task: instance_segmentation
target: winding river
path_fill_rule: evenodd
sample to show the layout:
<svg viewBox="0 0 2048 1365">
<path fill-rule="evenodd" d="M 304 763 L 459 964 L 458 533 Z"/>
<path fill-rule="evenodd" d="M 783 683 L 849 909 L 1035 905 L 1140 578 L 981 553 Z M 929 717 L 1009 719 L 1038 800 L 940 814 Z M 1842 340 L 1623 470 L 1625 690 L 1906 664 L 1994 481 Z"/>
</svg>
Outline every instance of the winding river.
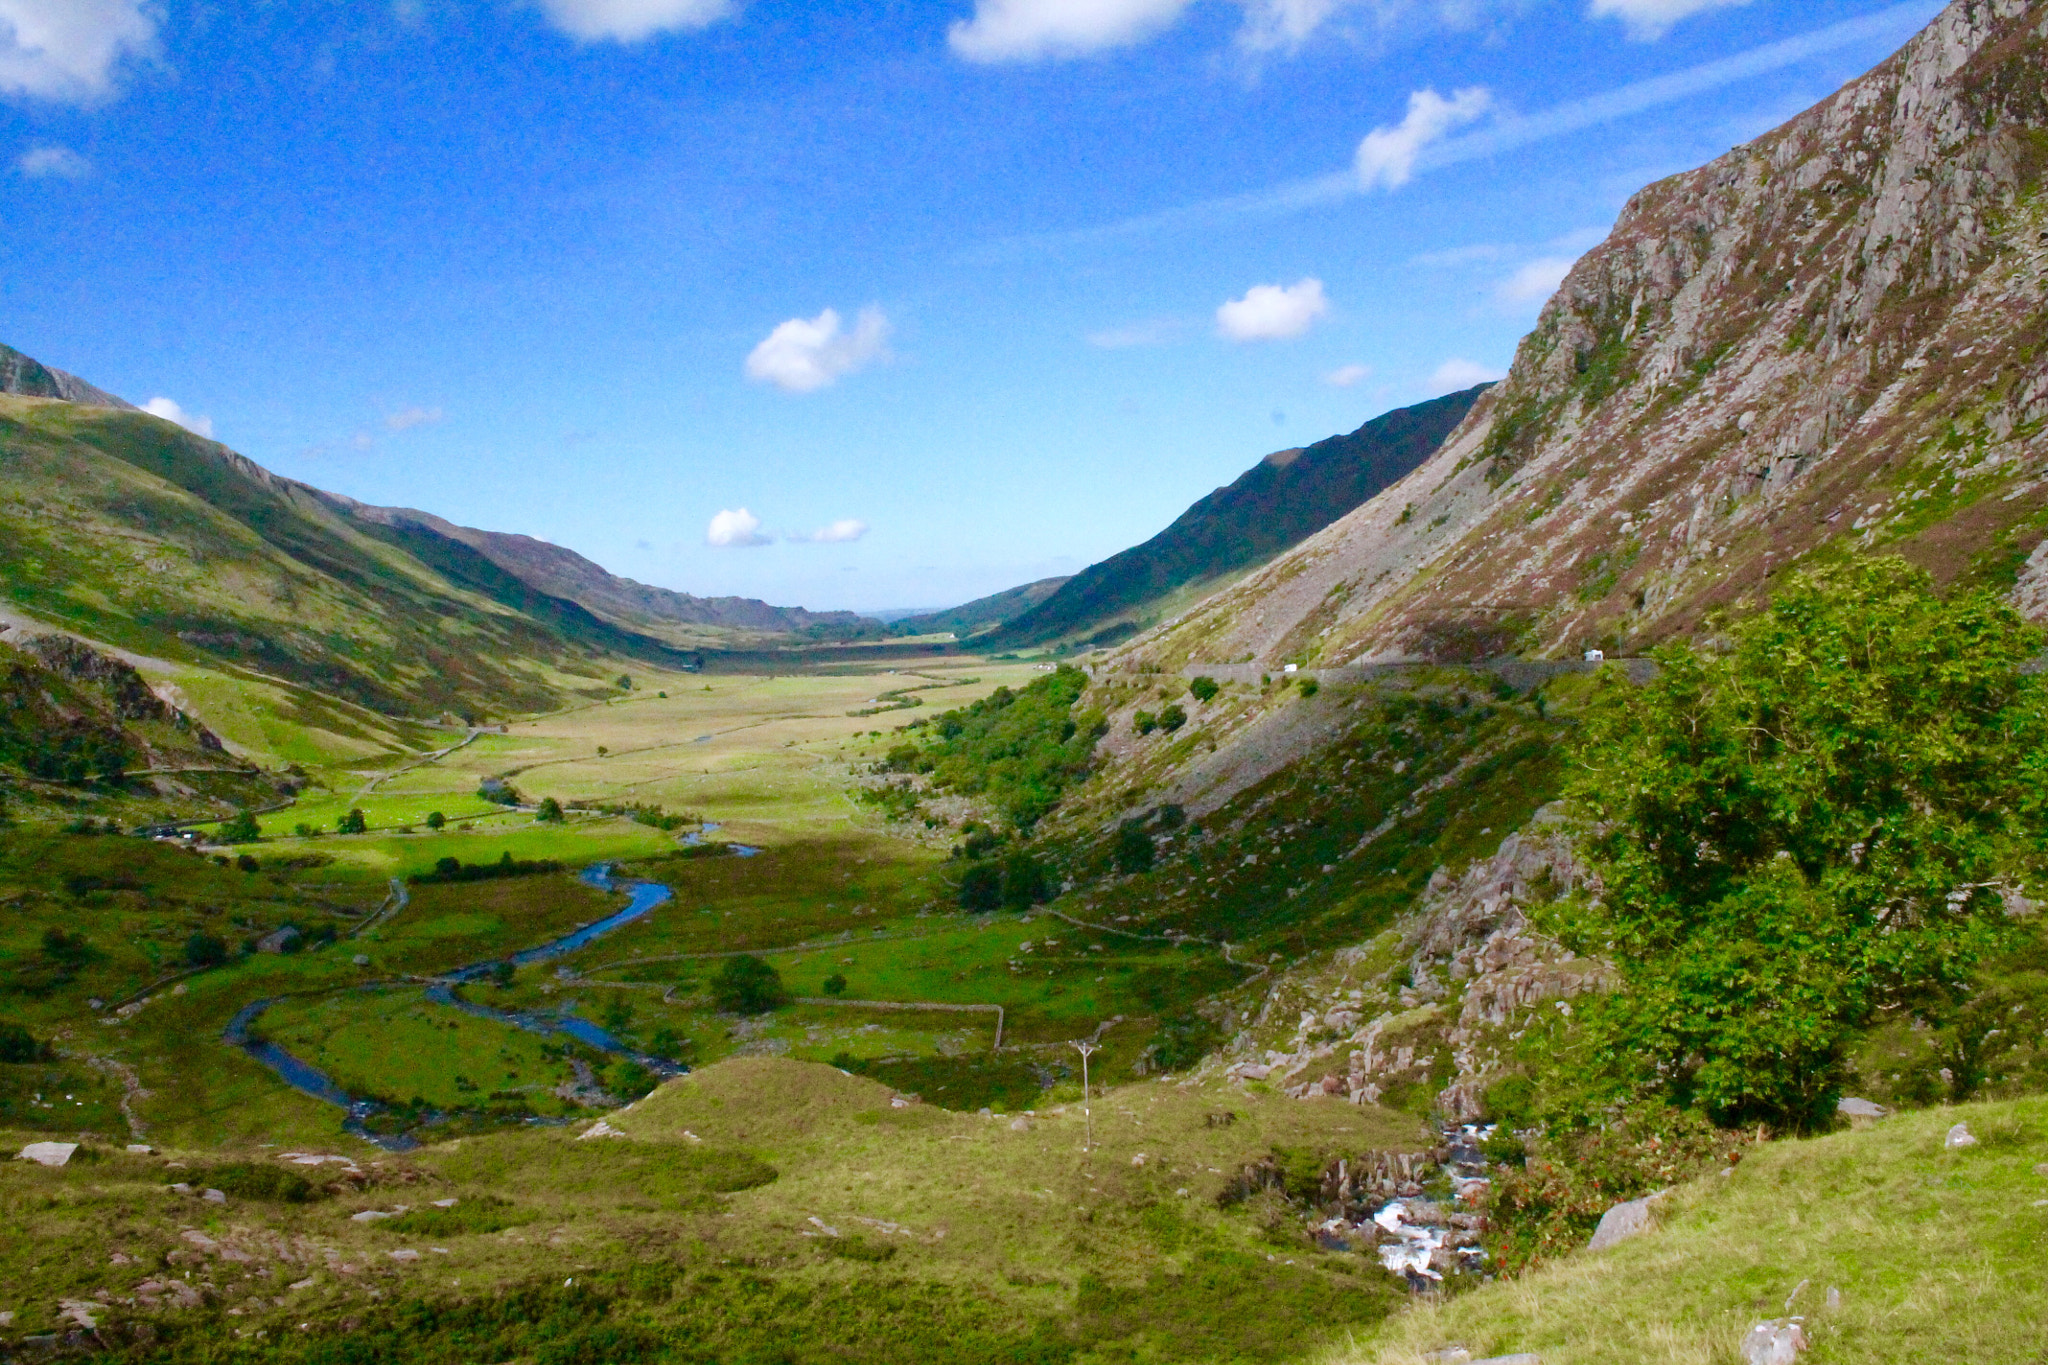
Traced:
<svg viewBox="0 0 2048 1365">
<path fill-rule="evenodd" d="M 673 1062 L 635 1051 L 593 1023 L 570 1014 L 502 1011 L 457 996 L 458 986 L 484 978 L 505 960 L 522 967 L 563 957 L 639 918 L 672 898 L 671 887 L 650 881 L 618 882 L 611 874 L 611 864 L 602 863 L 583 870 L 579 879 L 600 890 L 627 894 L 629 902 L 621 910 L 537 947 L 459 967 L 427 981 L 426 997 L 433 1002 L 536 1033 L 565 1034 L 590 1047 L 636 1061 L 658 1075 L 673 1077 L 685 1069 Z M 262 999 L 242 1008 L 227 1025 L 222 1039 L 266 1066 L 293 1088 L 346 1111 L 345 1129 L 390 1150 L 406 1150 L 418 1144 L 411 1136 L 373 1133 L 364 1122 L 383 1108 L 374 1100 L 353 1096 L 320 1071 L 269 1040 L 252 1035 L 251 1026 L 276 1000 Z M 386 989 L 409 982 L 386 981 L 350 988 L 358 990 Z"/>
</svg>

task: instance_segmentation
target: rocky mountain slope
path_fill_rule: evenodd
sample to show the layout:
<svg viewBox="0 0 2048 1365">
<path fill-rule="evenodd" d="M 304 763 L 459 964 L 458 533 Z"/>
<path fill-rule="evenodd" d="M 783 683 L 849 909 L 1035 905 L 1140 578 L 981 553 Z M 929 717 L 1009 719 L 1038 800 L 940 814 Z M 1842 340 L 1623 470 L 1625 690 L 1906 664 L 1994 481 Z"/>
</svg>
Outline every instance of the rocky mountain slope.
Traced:
<svg viewBox="0 0 2048 1365">
<path fill-rule="evenodd" d="M 1958 0 L 1892 58 L 1796 119 L 1697 170 L 1654 184 L 1633 197 L 1606 242 L 1580 260 L 1520 347 L 1511 371 L 1425 464 L 1374 499 L 1132 649 L 1157 662 L 1319 663 L 1640 648 L 1754 603 L 1775 573 L 1812 554 L 1892 550 L 1947 579 L 1970 577 L 2010 584 L 2038 611 L 2048 508 L 2048 199 L 2048 7 L 2035 0 Z"/>
<path fill-rule="evenodd" d="M 0 343 L 0 393 L 59 399 L 81 405 L 134 411 L 133 405 L 66 372 L 45 366 L 31 357 Z"/>
<path fill-rule="evenodd" d="M 1005 645 L 1038 644 L 1061 640 L 1103 641 L 1133 634 L 1328 525 L 1416 467 L 1455 429 L 1487 387 L 1483 385 L 1380 415 L 1351 433 L 1268 455 L 1232 483 L 1203 497 L 1154 538 L 1081 571 L 1042 602 L 1007 621 L 998 638 Z"/>
</svg>

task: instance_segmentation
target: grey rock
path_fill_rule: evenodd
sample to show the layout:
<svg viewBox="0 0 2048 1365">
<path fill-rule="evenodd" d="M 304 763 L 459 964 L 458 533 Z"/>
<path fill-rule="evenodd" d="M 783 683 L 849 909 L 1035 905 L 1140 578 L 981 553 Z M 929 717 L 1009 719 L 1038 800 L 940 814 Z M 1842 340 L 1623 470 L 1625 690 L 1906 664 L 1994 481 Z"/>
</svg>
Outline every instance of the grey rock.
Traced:
<svg viewBox="0 0 2048 1365">
<path fill-rule="evenodd" d="M 19 1159 L 27 1160 L 47 1167 L 61 1167 L 66 1165 L 80 1144 L 44 1141 L 27 1144 L 19 1153 Z"/>
<path fill-rule="evenodd" d="M 1668 1191 L 1659 1191 L 1650 1195 L 1614 1206 L 1604 1213 L 1587 1247 L 1588 1252 L 1604 1250 L 1654 1228 L 1655 1222 L 1654 1211 L 1656 1203 L 1667 1195 Z"/>
<path fill-rule="evenodd" d="M 1838 1100 L 1837 1112 L 1851 1119 L 1877 1120 L 1889 1116 L 1891 1111 L 1886 1107 L 1865 1099 L 1854 1097 L 1844 1097 Z"/>
<path fill-rule="evenodd" d="M 1772 1320 L 1754 1325 L 1741 1344 L 1740 1353 L 1746 1365 L 1793 1365 L 1799 1352 L 1807 1348 L 1808 1343 L 1800 1323 L 1796 1320 Z"/>
<path fill-rule="evenodd" d="M 1978 1139 L 1970 1133 L 1966 1123 L 1957 1123 L 1948 1131 L 1943 1146 L 1948 1149 L 1957 1149 L 1977 1145 Z"/>
<path fill-rule="evenodd" d="M 210 1188 L 203 1191 L 202 1198 L 205 1202 L 221 1204 L 227 1204 L 227 1197 L 223 1191 Z"/>
<path fill-rule="evenodd" d="M 1541 1365 L 1541 1357 L 1534 1353 L 1515 1353 L 1506 1355 L 1483 1358 L 1473 1361 L 1470 1365 Z"/>
</svg>

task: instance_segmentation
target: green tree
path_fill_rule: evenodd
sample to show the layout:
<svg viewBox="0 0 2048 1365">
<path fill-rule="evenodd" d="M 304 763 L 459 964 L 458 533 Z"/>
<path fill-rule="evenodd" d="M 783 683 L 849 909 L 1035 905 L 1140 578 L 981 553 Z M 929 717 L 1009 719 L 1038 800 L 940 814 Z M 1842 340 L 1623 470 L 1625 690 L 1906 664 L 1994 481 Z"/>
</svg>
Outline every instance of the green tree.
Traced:
<svg viewBox="0 0 2048 1365">
<path fill-rule="evenodd" d="M 429 829 L 438 832 L 444 828 L 447 822 L 445 815 L 438 810 L 428 813 L 425 822 Z"/>
<path fill-rule="evenodd" d="M 626 1060 L 612 1067 L 609 1073 L 608 1088 L 614 1095 L 631 1100 L 636 1100 L 651 1092 L 660 1082 L 658 1077 L 638 1061 Z"/>
<path fill-rule="evenodd" d="M 693 1040 L 676 1032 L 672 1027 L 662 1027 L 655 1031 L 648 1045 L 648 1051 L 653 1056 L 681 1064 L 688 1064 L 694 1060 L 695 1048 Z"/>
<path fill-rule="evenodd" d="M 362 834 L 367 832 L 367 823 L 365 813 L 359 808 L 352 808 L 349 812 L 337 820 L 337 829 L 342 834 Z"/>
<path fill-rule="evenodd" d="M 1560 902 L 1543 925 L 1568 947 L 1612 961 L 1622 989 L 1585 1000 L 1549 1078 L 1590 1077 L 1569 1104 L 1580 1115 L 1648 1095 L 1716 1119 L 1814 1130 L 1831 1121 L 1847 1048 L 1856 1032 L 1887 1006 L 1937 1012 L 1959 1000 L 1973 964 L 2007 934 L 2000 893 L 2048 847 L 2043 777 L 2048 758 L 2043 681 L 2022 669 L 2042 648 L 2042 634 L 1987 592 L 1963 592 L 1943 603 L 1922 572 L 1889 558 L 1816 571 L 1789 581 L 1766 612 L 1736 628 L 1732 651 L 1709 656 L 1678 645 L 1657 652 L 1661 675 L 1638 690 L 1611 679 L 1612 703 L 1595 710 L 1578 745 L 1573 795 L 1591 830 L 1584 849 L 1604 888 L 1598 897 Z"/>
<path fill-rule="evenodd" d="M 557 799 L 551 796 L 545 798 L 540 802 L 535 818 L 537 822 L 557 824 L 563 823 L 565 818 L 563 809 Z"/>
<path fill-rule="evenodd" d="M 1166 706 L 1158 715 L 1158 726 L 1169 733 L 1173 733 L 1186 724 L 1188 718 L 1186 711 L 1177 703 Z"/>
<path fill-rule="evenodd" d="M 1002 873 L 1000 867 L 990 862 L 977 862 L 967 868 L 961 879 L 958 890 L 958 902 L 962 908 L 975 911 L 987 911 L 999 908 L 1002 902 Z"/>
<path fill-rule="evenodd" d="M 1133 716 L 1132 723 L 1134 731 L 1141 736 L 1148 735 L 1158 728 L 1160 723 L 1159 718 L 1155 713 L 1147 710 L 1137 710 Z"/>
<path fill-rule="evenodd" d="M 1155 848 L 1152 838 L 1146 831 L 1142 820 L 1128 820 L 1121 825 L 1113 849 L 1113 862 L 1117 871 L 1123 873 L 1142 873 L 1150 870 L 1154 864 Z"/>
<path fill-rule="evenodd" d="M 836 998 L 844 995 L 848 987 L 848 980 L 842 973 L 834 972 L 823 981 L 822 988 L 825 994 Z"/>
<path fill-rule="evenodd" d="M 222 938 L 199 930 L 188 937 L 183 951 L 187 965 L 197 968 L 216 966 L 226 962 L 228 958 L 228 945 Z"/>
<path fill-rule="evenodd" d="M 218 837 L 221 842 L 227 844 L 237 844 L 257 841 L 261 836 L 261 830 L 254 813 L 245 807 L 219 827 Z"/>
<path fill-rule="evenodd" d="M 750 1015 L 764 1013 L 787 1003 L 789 998 L 778 973 L 772 965 L 753 955 L 742 955 L 726 960 L 710 982 L 713 1001 L 720 1012 Z"/>
<path fill-rule="evenodd" d="M 1220 692 L 1220 686 L 1213 678 L 1206 676 L 1198 676 L 1189 682 L 1188 691 L 1197 701 L 1205 703 L 1213 699 Z"/>
</svg>

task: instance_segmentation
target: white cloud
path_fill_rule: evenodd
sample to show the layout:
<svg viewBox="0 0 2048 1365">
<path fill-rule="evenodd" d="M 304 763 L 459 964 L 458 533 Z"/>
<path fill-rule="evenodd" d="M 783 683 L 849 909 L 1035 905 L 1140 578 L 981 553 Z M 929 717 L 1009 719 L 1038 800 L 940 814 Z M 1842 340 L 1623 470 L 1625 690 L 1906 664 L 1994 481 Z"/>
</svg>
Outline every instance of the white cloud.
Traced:
<svg viewBox="0 0 2048 1365">
<path fill-rule="evenodd" d="M 1089 333 L 1086 337 L 1088 344 L 1103 349 L 1116 349 L 1163 344 L 1177 339 L 1186 329 L 1186 323 L 1179 319 L 1168 318 L 1151 320 Z"/>
<path fill-rule="evenodd" d="M 871 307 L 862 309 L 851 332 L 842 332 L 842 319 L 835 309 L 827 308 L 814 319 L 791 319 L 780 324 L 750 352 L 744 367 L 749 378 L 773 384 L 789 393 L 808 393 L 824 387 L 888 355 L 886 343 L 891 328 L 881 308 Z"/>
<path fill-rule="evenodd" d="M 706 545 L 717 548 L 747 548 L 769 544 L 772 538 L 760 531 L 761 522 L 747 508 L 720 510 L 710 520 L 705 537 Z"/>
<path fill-rule="evenodd" d="M 16 159 L 16 168 L 22 175 L 34 179 L 58 178 L 72 180 L 82 180 L 92 173 L 91 161 L 75 151 L 62 146 L 50 145 L 33 147 Z"/>
<path fill-rule="evenodd" d="M 557 28 L 583 43 L 610 40 L 628 44 L 642 41 L 659 33 L 701 29 L 733 14 L 735 6 L 728 0 L 538 0 L 542 9 Z"/>
<path fill-rule="evenodd" d="M 419 426 L 437 423 L 444 418 L 444 410 L 438 406 L 429 408 L 414 406 L 388 414 L 384 419 L 384 424 L 389 431 L 402 432 Z"/>
<path fill-rule="evenodd" d="M 1407 113 L 1400 124 L 1373 129 L 1360 143 L 1355 158 L 1355 170 L 1361 189 L 1395 188 L 1409 182 L 1419 153 L 1454 129 L 1478 118 L 1491 106 L 1491 94 L 1485 87 L 1470 87 L 1456 92 L 1447 100 L 1430 87 L 1411 93 Z"/>
<path fill-rule="evenodd" d="M 1642 41 L 1654 41 L 1660 38 L 1679 20 L 1704 11 L 1747 4 L 1750 0 L 1592 0 L 1588 12 L 1591 17 L 1618 17 L 1627 25 L 1629 37 Z"/>
<path fill-rule="evenodd" d="M 1373 373 L 1371 366 L 1362 364 L 1346 364 L 1324 375 L 1323 382 L 1331 386 L 1341 388 L 1351 388 L 1367 378 Z"/>
<path fill-rule="evenodd" d="M 1303 335 L 1330 308 L 1321 281 L 1311 277 L 1289 286 L 1263 284 L 1252 287 L 1243 298 L 1228 301 L 1217 308 L 1216 319 L 1219 334 L 1234 341 L 1286 339 Z"/>
<path fill-rule="evenodd" d="M 1044 58 L 1081 56 L 1146 40 L 1176 22 L 1191 0 L 977 0 L 973 18 L 954 22 L 948 32 L 949 45 L 958 56 L 977 62 L 1027 61 Z"/>
<path fill-rule="evenodd" d="M 143 405 L 143 411 L 176 424 L 200 436 L 210 439 L 214 436 L 214 427 L 211 417 L 191 414 L 175 401 L 167 397 L 157 395 Z"/>
<path fill-rule="evenodd" d="M 848 543 L 861 539 L 871 529 L 867 523 L 858 519 L 848 518 L 835 521 L 806 535 L 795 536 L 791 539 L 814 543 Z"/>
<path fill-rule="evenodd" d="M 1546 256 L 1528 262 L 1499 284 L 1495 291 L 1497 301 L 1512 308 L 1544 303 L 1558 290 L 1577 258 L 1558 256 Z"/>
<path fill-rule="evenodd" d="M 1240 46 L 1254 51 L 1297 48 L 1339 8 L 1344 0 L 1246 0 L 1246 20 L 1239 36 Z"/>
<path fill-rule="evenodd" d="M 0 92 L 62 102 L 89 103 L 112 95 L 115 70 L 125 57 L 145 57 L 155 52 L 157 28 L 153 8 L 140 0 L 0 0 Z"/>
<path fill-rule="evenodd" d="M 1431 376 L 1429 383 L 1432 388 L 1448 392 L 1468 388 L 1480 383 L 1493 382 L 1504 378 L 1504 372 L 1461 358 L 1451 358 L 1442 363 Z"/>
</svg>

